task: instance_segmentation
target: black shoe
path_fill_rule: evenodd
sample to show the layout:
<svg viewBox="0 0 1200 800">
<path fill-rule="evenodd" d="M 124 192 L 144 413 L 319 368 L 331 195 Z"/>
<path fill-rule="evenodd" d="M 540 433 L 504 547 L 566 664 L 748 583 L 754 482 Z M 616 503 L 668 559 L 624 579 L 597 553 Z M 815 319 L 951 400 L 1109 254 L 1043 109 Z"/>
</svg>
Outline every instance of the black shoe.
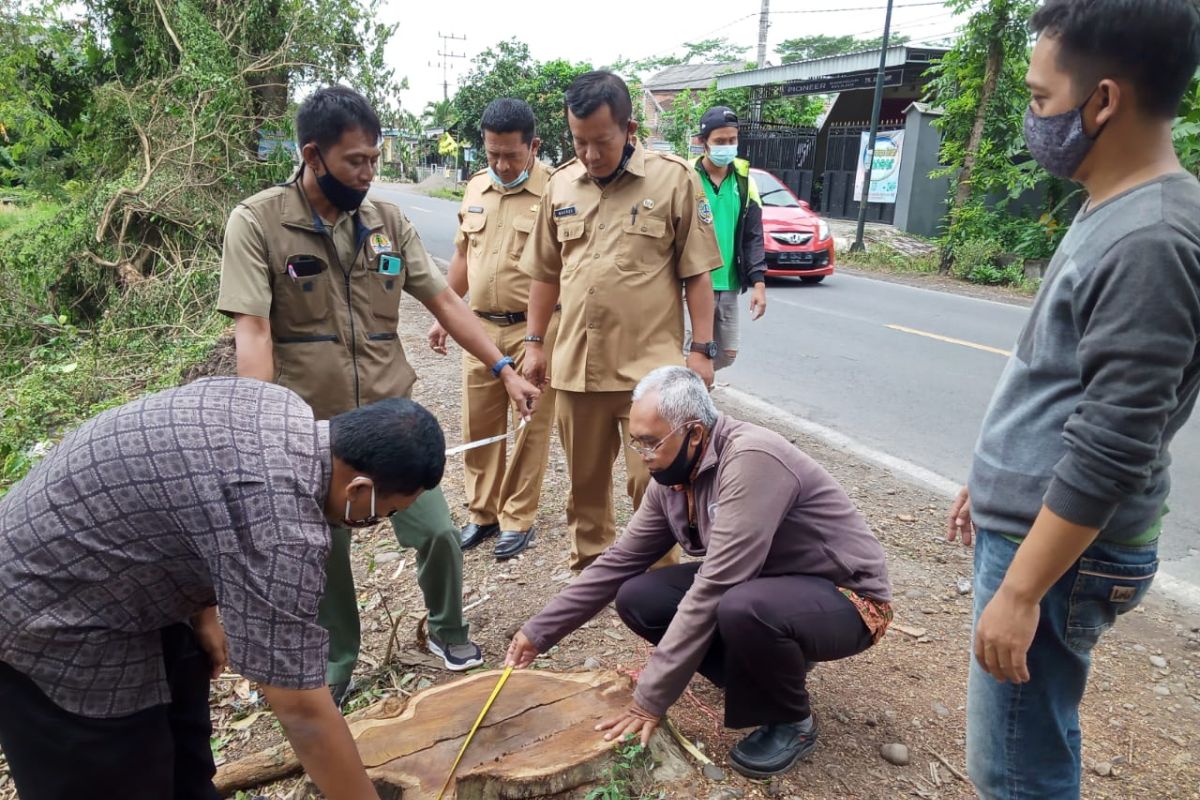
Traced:
<svg viewBox="0 0 1200 800">
<path fill-rule="evenodd" d="M 499 532 L 499 525 L 496 523 L 482 525 L 472 522 L 461 528 L 460 541 L 461 550 L 468 550 L 478 545 L 484 540 L 494 535 Z"/>
<path fill-rule="evenodd" d="M 801 758 L 807 755 L 815 747 L 818 733 L 814 718 L 810 715 L 806 720 L 798 723 L 780 723 L 765 725 L 757 728 L 732 748 L 729 755 L 730 765 L 735 771 L 752 778 L 769 778 L 787 771 Z"/>
<path fill-rule="evenodd" d="M 528 548 L 534 537 L 534 526 L 524 531 L 503 531 L 495 548 L 494 554 L 498 560 L 504 560 L 512 558 L 518 555 Z"/>
</svg>

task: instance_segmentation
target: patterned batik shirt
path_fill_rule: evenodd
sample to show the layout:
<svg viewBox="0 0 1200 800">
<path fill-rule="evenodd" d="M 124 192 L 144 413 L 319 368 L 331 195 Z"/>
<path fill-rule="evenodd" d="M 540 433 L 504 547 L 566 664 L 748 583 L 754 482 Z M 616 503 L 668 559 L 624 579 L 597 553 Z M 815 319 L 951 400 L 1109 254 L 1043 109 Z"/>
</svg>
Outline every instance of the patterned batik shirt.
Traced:
<svg viewBox="0 0 1200 800">
<path fill-rule="evenodd" d="M 328 422 L 315 422 L 311 409 L 291 390 L 251 379 L 211 378 L 152 395 L 104 413 L 72 432 L 0 501 L 0 659 L 31 678 L 54 702 L 68 711 L 88 717 L 117 717 L 170 701 L 160 643 L 160 630 L 217 603 L 226 632 L 231 666 L 246 677 L 275 687 L 314 688 L 324 685 L 328 636 L 316 623 L 331 535 L 323 511 L 330 471 Z"/>
</svg>

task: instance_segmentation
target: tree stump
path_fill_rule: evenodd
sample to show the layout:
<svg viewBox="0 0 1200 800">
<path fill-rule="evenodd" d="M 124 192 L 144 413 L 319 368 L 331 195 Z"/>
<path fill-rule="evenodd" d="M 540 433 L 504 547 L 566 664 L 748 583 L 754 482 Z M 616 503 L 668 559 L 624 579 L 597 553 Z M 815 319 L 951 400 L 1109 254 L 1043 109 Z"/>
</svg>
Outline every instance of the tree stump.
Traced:
<svg viewBox="0 0 1200 800">
<path fill-rule="evenodd" d="M 500 800 L 543 797 L 563 793 L 602 777 L 611 760 L 614 744 L 592 729 L 599 722 L 617 715 L 631 702 L 632 688 L 629 679 L 611 672 L 557 673 L 524 669 L 513 673 L 466 751 L 445 797 L 457 800 Z M 488 671 L 428 689 L 414 696 L 399 715 L 353 721 L 350 726 L 368 772 L 384 800 L 435 800 L 463 741 L 501 673 Z M 661 728 L 652 739 L 650 750 L 656 765 L 654 779 L 659 782 L 683 779 L 691 770 L 679 746 Z M 278 754 L 272 754 L 271 761 L 278 763 Z M 239 762 L 228 766 L 237 771 Z"/>
</svg>

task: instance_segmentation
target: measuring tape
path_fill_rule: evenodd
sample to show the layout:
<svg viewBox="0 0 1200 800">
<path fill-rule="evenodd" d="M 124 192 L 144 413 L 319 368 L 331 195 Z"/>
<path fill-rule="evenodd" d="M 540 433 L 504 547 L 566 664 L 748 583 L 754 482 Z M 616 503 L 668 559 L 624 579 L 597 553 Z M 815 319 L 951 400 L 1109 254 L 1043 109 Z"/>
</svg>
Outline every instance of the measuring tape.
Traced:
<svg viewBox="0 0 1200 800">
<path fill-rule="evenodd" d="M 447 457 L 459 454 L 474 449 L 496 443 L 515 435 L 528 424 L 528 418 L 522 418 L 521 422 L 512 430 L 506 433 L 462 444 L 446 450 L 445 453 Z"/>
<path fill-rule="evenodd" d="M 513 666 L 508 666 L 504 670 L 472 727 L 466 737 L 457 755 L 441 789 L 437 796 L 437 800 L 442 800 L 469 745 L 490 709 L 494 703 L 513 670 Z"/>
</svg>

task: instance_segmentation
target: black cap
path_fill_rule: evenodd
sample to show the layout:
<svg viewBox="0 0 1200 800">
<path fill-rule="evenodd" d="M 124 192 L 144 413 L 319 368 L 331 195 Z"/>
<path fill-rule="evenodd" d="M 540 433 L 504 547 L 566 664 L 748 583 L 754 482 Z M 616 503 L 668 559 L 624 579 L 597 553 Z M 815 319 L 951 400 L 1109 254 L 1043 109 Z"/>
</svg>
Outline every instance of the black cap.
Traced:
<svg viewBox="0 0 1200 800">
<path fill-rule="evenodd" d="M 737 127 L 739 122 L 737 115 L 732 109 L 724 106 L 717 106 L 706 111 L 701 118 L 699 135 L 704 138 L 713 130 L 725 127 Z"/>
</svg>

